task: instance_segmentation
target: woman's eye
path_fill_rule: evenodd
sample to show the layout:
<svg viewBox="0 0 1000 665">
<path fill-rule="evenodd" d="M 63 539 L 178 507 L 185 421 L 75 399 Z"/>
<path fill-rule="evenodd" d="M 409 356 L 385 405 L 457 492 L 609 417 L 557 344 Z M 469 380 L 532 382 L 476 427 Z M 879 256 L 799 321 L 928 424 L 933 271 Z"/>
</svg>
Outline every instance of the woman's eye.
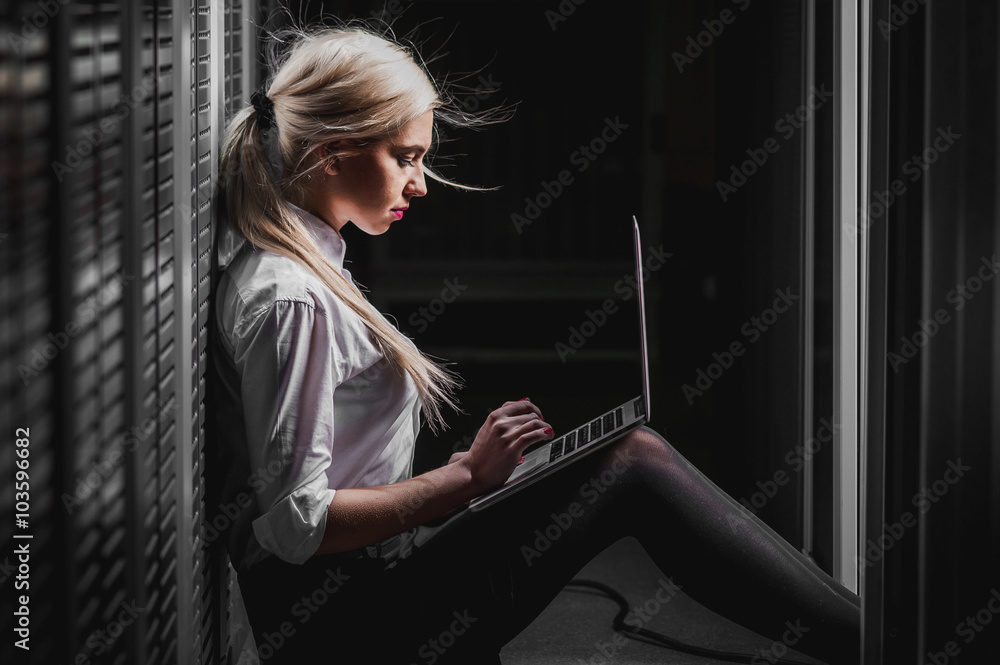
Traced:
<svg viewBox="0 0 1000 665">
<path fill-rule="evenodd" d="M 412 158 L 410 159 L 401 156 L 397 158 L 400 166 L 414 166 Z"/>
</svg>

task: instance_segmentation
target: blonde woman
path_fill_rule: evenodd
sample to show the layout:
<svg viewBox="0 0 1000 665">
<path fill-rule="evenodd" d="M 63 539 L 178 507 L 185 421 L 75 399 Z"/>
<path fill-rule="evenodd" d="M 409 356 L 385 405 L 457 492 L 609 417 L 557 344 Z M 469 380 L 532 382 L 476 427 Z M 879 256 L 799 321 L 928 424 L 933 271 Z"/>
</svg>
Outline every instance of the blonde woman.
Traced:
<svg viewBox="0 0 1000 665">
<path fill-rule="evenodd" d="M 511 400 L 490 413 L 467 453 L 455 454 L 445 466 L 411 478 L 413 449 L 422 414 L 430 428 L 442 426 L 444 410 L 454 406 L 455 377 L 428 358 L 367 302 L 342 264 L 346 249 L 339 230 L 351 223 L 370 235 L 385 233 L 427 192 L 426 178 L 444 181 L 424 163 L 434 144 L 435 122 L 461 126 L 485 121 L 462 113 L 441 93 L 410 50 L 363 28 L 346 27 L 302 34 L 275 68 L 269 86 L 232 120 L 224 147 L 222 168 L 227 220 L 245 241 L 220 279 L 213 303 L 210 390 L 216 446 L 226 472 L 222 500 L 234 515 L 227 542 L 263 662 L 497 663 L 499 650 L 533 620 L 588 561 L 622 537 L 635 536 L 661 569 L 703 604 L 777 641 L 792 621 L 806 629 L 796 647 L 831 662 L 853 662 L 859 642 L 859 601 L 699 473 L 658 435 L 646 428 L 474 517 L 463 508 L 471 499 L 505 482 L 529 445 L 555 436 L 540 407 L 528 399 Z M 587 504 L 542 555 L 523 555 L 589 480 L 610 472 L 616 480 Z"/>
</svg>

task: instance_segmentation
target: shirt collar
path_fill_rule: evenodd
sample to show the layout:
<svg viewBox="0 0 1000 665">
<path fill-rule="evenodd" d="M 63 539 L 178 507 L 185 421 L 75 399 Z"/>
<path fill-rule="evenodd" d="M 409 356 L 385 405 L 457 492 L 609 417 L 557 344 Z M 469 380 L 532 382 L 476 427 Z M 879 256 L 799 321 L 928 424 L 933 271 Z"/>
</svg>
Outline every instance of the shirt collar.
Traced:
<svg viewBox="0 0 1000 665">
<path fill-rule="evenodd" d="M 290 203 L 289 204 L 311 232 L 318 245 L 328 259 L 338 268 L 342 270 L 346 251 L 346 244 L 338 232 L 325 222 L 316 216 Z"/>
</svg>

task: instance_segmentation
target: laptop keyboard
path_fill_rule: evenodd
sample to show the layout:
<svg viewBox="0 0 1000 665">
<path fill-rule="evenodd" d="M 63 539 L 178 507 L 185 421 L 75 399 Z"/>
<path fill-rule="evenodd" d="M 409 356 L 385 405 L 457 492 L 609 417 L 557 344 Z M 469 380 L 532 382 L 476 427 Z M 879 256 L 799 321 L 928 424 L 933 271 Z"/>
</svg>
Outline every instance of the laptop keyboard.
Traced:
<svg viewBox="0 0 1000 665">
<path fill-rule="evenodd" d="M 576 430 L 565 436 L 564 450 L 566 454 L 576 449 L 577 435 Z"/>
<path fill-rule="evenodd" d="M 550 462 L 558 459 L 564 455 L 583 447 L 607 434 L 609 434 L 622 427 L 624 419 L 621 406 L 613 411 L 600 417 L 552 442 L 550 450 Z"/>
</svg>

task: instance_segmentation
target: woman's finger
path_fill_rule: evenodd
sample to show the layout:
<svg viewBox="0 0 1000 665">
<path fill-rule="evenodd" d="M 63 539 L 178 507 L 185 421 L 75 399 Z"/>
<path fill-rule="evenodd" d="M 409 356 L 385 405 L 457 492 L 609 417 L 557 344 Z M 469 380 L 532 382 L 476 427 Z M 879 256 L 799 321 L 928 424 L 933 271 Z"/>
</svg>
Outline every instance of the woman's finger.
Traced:
<svg viewBox="0 0 1000 665">
<path fill-rule="evenodd" d="M 550 424 L 542 419 L 538 418 L 529 418 L 513 427 L 512 429 L 518 436 L 532 430 L 538 429 L 542 430 L 547 429 L 552 429 Z"/>
<path fill-rule="evenodd" d="M 533 411 L 532 413 L 510 416 L 498 422 L 498 425 L 508 430 L 515 429 L 527 423 L 534 421 L 540 421 L 541 417 Z"/>
<path fill-rule="evenodd" d="M 521 414 L 534 413 L 542 417 L 539 407 L 531 402 L 527 397 L 521 400 L 515 401 L 509 401 L 505 403 L 500 407 L 494 411 L 495 414 L 508 416 Z"/>
<path fill-rule="evenodd" d="M 554 429 L 547 425 L 543 428 L 531 428 L 526 425 L 524 430 L 514 442 L 513 447 L 520 453 L 530 446 L 534 444 L 554 437 Z"/>
</svg>

